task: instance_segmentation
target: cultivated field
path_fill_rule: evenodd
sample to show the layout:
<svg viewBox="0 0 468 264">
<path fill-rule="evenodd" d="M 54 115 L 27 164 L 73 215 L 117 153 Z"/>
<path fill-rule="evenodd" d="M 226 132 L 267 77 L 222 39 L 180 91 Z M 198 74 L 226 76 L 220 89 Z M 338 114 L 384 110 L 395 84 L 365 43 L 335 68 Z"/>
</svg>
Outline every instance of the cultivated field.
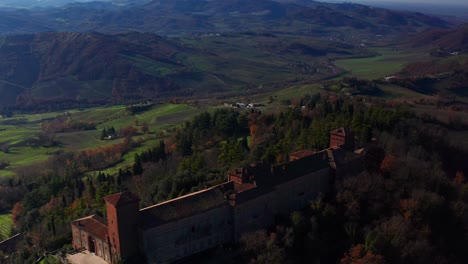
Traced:
<svg viewBox="0 0 468 264">
<path fill-rule="evenodd" d="M 12 225 L 11 214 L 0 214 L 0 241 L 1 241 L 9 237 Z"/>
<path fill-rule="evenodd" d="M 113 127 L 117 130 L 127 126 L 134 126 L 139 133 L 133 138 L 143 142 L 137 151 L 153 146 L 163 136 L 167 134 L 167 129 L 175 126 L 204 110 L 185 104 L 157 104 L 146 111 L 132 115 L 127 112 L 125 106 L 116 106 L 93 108 L 82 110 L 73 110 L 65 112 L 57 112 L 44 114 L 16 115 L 10 118 L 0 118 L 0 146 L 5 144 L 9 146 L 6 152 L 0 150 L 0 161 L 7 161 L 10 165 L 0 171 L 0 177 L 13 175 L 14 169 L 20 166 L 28 165 L 45 160 L 56 151 L 76 151 L 95 148 L 106 145 L 119 143 L 123 139 L 109 140 L 100 140 L 102 129 Z M 54 138 L 59 144 L 55 146 L 48 147 L 36 146 L 32 143 L 41 131 L 41 124 L 63 115 L 67 115 L 67 119 L 84 122 L 92 122 L 96 124 L 96 130 L 92 130 L 55 133 Z M 149 133 L 145 134 L 141 133 L 141 126 L 145 122 L 149 128 Z M 133 159 L 133 152 L 125 156 Z"/>
</svg>

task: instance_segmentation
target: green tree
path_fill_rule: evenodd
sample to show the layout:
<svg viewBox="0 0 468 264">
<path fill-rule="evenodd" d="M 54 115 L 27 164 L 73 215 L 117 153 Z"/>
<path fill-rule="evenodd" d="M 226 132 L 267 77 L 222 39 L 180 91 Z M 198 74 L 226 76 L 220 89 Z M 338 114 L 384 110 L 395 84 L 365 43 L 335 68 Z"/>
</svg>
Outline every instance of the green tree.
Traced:
<svg viewBox="0 0 468 264">
<path fill-rule="evenodd" d="M 139 175 L 143 172 L 143 168 L 141 159 L 140 155 L 136 154 L 135 153 L 134 160 L 134 164 L 132 169 L 133 175 Z"/>
</svg>

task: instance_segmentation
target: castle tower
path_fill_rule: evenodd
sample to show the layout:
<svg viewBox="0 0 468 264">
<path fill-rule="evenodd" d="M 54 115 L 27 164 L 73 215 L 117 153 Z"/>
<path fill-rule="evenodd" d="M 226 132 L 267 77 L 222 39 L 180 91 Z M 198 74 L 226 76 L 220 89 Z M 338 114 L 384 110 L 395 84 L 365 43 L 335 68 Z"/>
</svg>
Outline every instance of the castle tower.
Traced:
<svg viewBox="0 0 468 264">
<path fill-rule="evenodd" d="M 137 225 L 139 209 L 139 198 L 135 195 L 129 192 L 123 192 L 111 195 L 105 197 L 107 216 L 107 220 L 109 236 L 109 240 L 111 248 L 112 259 L 112 263 L 116 263 L 120 260 L 124 260 L 137 254 L 138 252 L 138 244 Z"/>
<path fill-rule="evenodd" d="M 341 147 L 348 150 L 353 151 L 354 151 L 354 133 L 352 133 L 350 129 L 346 128 L 339 128 L 330 132 L 330 148 L 334 148 Z"/>
</svg>

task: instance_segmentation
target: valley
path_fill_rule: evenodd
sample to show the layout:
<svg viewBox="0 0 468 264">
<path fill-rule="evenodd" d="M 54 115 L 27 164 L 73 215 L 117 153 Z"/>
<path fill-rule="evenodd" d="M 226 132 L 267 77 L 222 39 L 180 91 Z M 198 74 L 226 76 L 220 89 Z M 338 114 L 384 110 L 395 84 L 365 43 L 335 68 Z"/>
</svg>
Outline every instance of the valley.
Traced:
<svg viewBox="0 0 468 264">
<path fill-rule="evenodd" d="M 335 75 L 339 71 L 330 69 L 330 59 L 372 55 L 367 51 L 348 45 L 340 45 L 333 41 L 319 40 L 307 37 L 241 34 L 233 34 L 174 39 L 163 38 L 156 35 L 135 33 L 120 35 L 113 35 L 70 33 L 47 33 L 36 36 L 7 37 L 4 45 L 0 47 L 3 71 L 0 86 L 5 95 L 0 101 L 0 105 L 29 109 L 37 107 L 59 107 L 65 101 L 72 105 L 86 104 L 91 105 L 106 102 L 117 102 L 167 99 L 173 97 L 217 95 L 237 95 L 256 91 L 259 86 L 267 87 L 273 83 L 291 79 L 301 79 L 318 80 Z M 99 51 L 100 46 L 110 44 L 104 53 Z M 23 54 L 20 58 L 15 56 L 16 49 L 21 49 Z M 15 65 L 27 65 L 32 68 L 19 68 Z M 79 49 L 83 45 L 89 45 L 86 50 Z M 32 48 L 23 44 L 31 41 Z"/>
<path fill-rule="evenodd" d="M 258 187 L 252 176 L 247 184 L 226 183 L 226 177 L 240 174 L 242 183 L 250 172 L 265 173 L 267 191 L 271 175 L 293 178 L 305 168 L 315 164 L 303 164 L 288 171 L 287 167 L 303 155 L 316 155 L 318 163 L 327 163 L 327 189 L 307 202 L 307 207 L 276 215 L 266 230 L 253 229 L 221 246 L 211 240 L 199 248 L 212 248 L 194 256 L 186 252 L 197 252 L 191 247 L 212 234 L 211 226 L 234 225 L 229 222 L 186 225 L 178 234 L 176 255 L 190 256 L 186 262 L 296 264 L 306 260 L 312 263 L 466 263 L 467 198 L 468 150 L 468 25 L 456 19 L 351 3 L 321 2 L 309 0 L 147 0 L 71 1 L 41 1 L 39 8 L 33 0 L 0 3 L 0 241 L 12 234 L 22 233 L 26 238 L 14 244 L 14 251 L 0 243 L 0 263 L 54 263 L 67 254 L 76 254 L 70 223 L 84 217 L 103 217 L 105 229 L 110 228 L 104 196 L 131 191 L 138 196 L 137 208 L 164 206 L 180 197 L 189 203 L 170 210 L 176 213 L 199 209 L 190 204 L 191 199 L 203 207 L 205 200 L 195 201 L 199 195 L 214 186 L 235 186 L 233 190 L 223 190 L 223 198 L 237 208 L 249 207 L 249 191 Z M 263 220 L 261 212 L 275 209 L 266 199 L 257 212 L 240 214 L 253 223 Z M 340 127 L 353 145 L 331 146 L 331 133 Z M 98 255 L 98 241 L 88 236 L 83 247 Z M 114 263 L 145 263 L 139 254 Z M 359 162 L 359 173 L 348 168 L 349 157 Z M 350 148 L 348 153 L 340 152 L 341 147 Z M 290 192 L 295 200 L 302 195 Z"/>
</svg>

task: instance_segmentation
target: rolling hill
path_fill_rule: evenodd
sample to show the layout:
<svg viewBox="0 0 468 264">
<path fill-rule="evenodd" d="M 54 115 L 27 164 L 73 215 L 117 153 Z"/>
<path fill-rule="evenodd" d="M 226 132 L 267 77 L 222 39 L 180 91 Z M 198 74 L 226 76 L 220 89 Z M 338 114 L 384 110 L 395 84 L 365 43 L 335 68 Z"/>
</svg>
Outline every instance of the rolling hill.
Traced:
<svg viewBox="0 0 468 264">
<path fill-rule="evenodd" d="M 74 3 L 55 8 L 7 9 L 0 10 L 0 44 L 0 107 L 13 106 L 29 109 L 52 107 L 62 108 L 66 106 L 107 102 L 124 102 L 161 98 L 185 96 L 210 96 L 214 94 L 235 94 L 247 91 L 254 92 L 273 83 L 295 80 L 317 80 L 338 75 L 341 71 L 332 64 L 334 59 L 370 55 L 361 45 L 363 39 L 375 39 L 375 35 L 391 35 L 421 31 L 428 28 L 442 32 L 450 25 L 445 21 L 418 13 L 399 12 L 350 3 L 334 4 L 311 1 L 233 0 L 164 0 L 142 1 L 119 0 L 115 1 Z M 161 37 L 157 35 L 172 35 L 177 38 Z"/>
<path fill-rule="evenodd" d="M 398 77 L 394 81 L 408 88 L 427 94 L 433 94 L 439 92 L 445 94 L 447 93 L 465 97 L 468 96 L 468 57 L 466 53 L 468 52 L 468 25 L 466 24 L 456 28 L 443 30 L 439 29 L 428 30 L 415 35 L 406 46 L 415 49 L 426 52 L 431 55 L 428 60 L 411 63 L 407 64 L 401 71 L 396 74 Z"/>
<path fill-rule="evenodd" d="M 50 107 L 61 108 L 86 104 L 109 102 L 126 102 L 182 96 L 203 96 L 250 91 L 255 92 L 258 88 L 271 83 L 303 79 L 318 80 L 339 74 L 330 61 L 335 58 L 340 58 L 369 55 L 365 50 L 349 45 L 303 37 L 276 36 L 271 34 L 211 34 L 187 38 L 168 38 L 148 33 L 129 33 L 110 35 L 95 32 L 85 33 L 68 32 L 64 33 L 50 33 L 44 33 L 7 36 L 0 40 L 0 91 L 2 95 L 0 107 L 8 105 L 26 109 L 45 108 Z"/>
<path fill-rule="evenodd" d="M 305 1 L 287 2 L 267 0 L 250 1 L 246 0 L 225 0 L 221 1 L 205 0 L 154 0 L 147 3 L 142 1 L 138 4 L 123 4 L 117 5 L 111 2 L 96 2 L 76 3 L 56 8 L 24 10 L 5 10 L 0 12 L 0 32 L 11 34 L 51 31 L 77 31 L 81 32 L 94 31 L 109 33 L 132 31 L 152 32 L 163 35 L 183 35 L 191 33 L 210 32 L 236 32 L 245 31 L 268 32 L 295 34 L 327 34 L 339 32 L 365 32 L 375 34 L 382 34 L 410 32 L 425 29 L 429 27 L 445 28 L 450 25 L 441 19 L 417 13 L 391 11 L 383 9 L 348 3 L 338 4 L 323 3 L 312 1 Z"/>
<path fill-rule="evenodd" d="M 34 100 L 57 98 L 72 98 L 76 99 L 80 98 L 106 100 L 110 98 L 117 99 L 121 97 L 132 98 L 137 94 L 141 96 L 155 96 L 169 92 L 177 93 L 177 86 L 163 76 L 150 75 L 128 61 L 141 57 L 154 60 L 154 64 L 165 65 L 175 68 L 184 67 L 170 58 L 180 48 L 176 44 L 154 37 L 152 45 L 158 45 L 158 50 L 152 49 L 121 40 L 117 37 L 108 36 L 98 33 L 44 33 L 35 35 L 22 35 L 8 36 L 0 48 L 0 72 L 1 76 L 0 89 L 8 94 L 9 99 L 2 99 L 11 103 L 13 98 L 23 105 L 34 104 Z"/>
</svg>

